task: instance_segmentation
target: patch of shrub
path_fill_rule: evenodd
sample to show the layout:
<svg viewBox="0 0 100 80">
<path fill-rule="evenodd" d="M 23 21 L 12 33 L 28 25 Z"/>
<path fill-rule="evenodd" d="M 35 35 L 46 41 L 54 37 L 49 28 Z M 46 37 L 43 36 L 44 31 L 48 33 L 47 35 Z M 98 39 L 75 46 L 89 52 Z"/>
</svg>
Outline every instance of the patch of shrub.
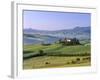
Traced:
<svg viewBox="0 0 100 80">
<path fill-rule="evenodd" d="M 76 58 L 76 61 L 80 61 L 80 58 Z"/>
<path fill-rule="evenodd" d="M 67 64 L 70 64 L 70 62 L 67 62 Z"/>
<path fill-rule="evenodd" d="M 45 62 L 45 64 L 51 64 L 49 62 Z"/>
<path fill-rule="evenodd" d="M 27 56 L 28 57 L 23 57 L 23 59 L 28 59 L 33 57 L 37 57 L 46 55 L 46 52 L 45 54 L 43 50 L 39 50 L 39 52 L 35 54 Z"/>
<path fill-rule="evenodd" d="M 71 63 L 74 64 L 77 62 L 73 60 L 72 61 Z"/>
<path fill-rule="evenodd" d="M 60 56 L 58 57 L 63 56 L 61 57 L 66 56 L 90 56 L 90 53 L 81 53 L 73 54 L 69 54 L 57 52 L 47 52 L 47 56 Z"/>
<path fill-rule="evenodd" d="M 84 60 L 91 60 L 91 57 L 86 57 L 84 58 L 82 59 Z"/>
</svg>

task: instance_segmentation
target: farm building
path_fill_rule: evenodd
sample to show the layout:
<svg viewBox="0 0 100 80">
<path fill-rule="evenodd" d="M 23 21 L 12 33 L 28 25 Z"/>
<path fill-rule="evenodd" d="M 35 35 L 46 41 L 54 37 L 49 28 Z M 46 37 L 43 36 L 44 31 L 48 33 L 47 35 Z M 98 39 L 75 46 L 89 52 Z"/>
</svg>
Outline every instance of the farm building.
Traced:
<svg viewBox="0 0 100 80">
<path fill-rule="evenodd" d="M 65 39 L 61 39 L 60 38 L 59 43 L 61 43 L 65 45 L 79 45 L 80 43 L 78 39 L 76 38 L 63 38 Z"/>
</svg>

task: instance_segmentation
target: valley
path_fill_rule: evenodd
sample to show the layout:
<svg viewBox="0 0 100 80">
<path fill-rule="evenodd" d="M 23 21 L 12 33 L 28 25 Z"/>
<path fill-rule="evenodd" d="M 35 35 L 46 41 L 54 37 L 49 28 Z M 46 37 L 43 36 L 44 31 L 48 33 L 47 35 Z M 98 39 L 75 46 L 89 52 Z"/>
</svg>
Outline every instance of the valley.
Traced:
<svg viewBox="0 0 100 80">
<path fill-rule="evenodd" d="M 24 39 L 23 48 L 23 69 L 30 69 L 47 68 L 51 68 L 58 67 L 56 68 L 67 67 L 74 67 L 87 66 L 91 66 L 91 44 L 90 39 L 90 27 L 74 27 L 76 28 L 66 30 L 50 31 L 37 30 L 29 29 L 25 29 L 23 33 L 23 41 Z"/>
</svg>

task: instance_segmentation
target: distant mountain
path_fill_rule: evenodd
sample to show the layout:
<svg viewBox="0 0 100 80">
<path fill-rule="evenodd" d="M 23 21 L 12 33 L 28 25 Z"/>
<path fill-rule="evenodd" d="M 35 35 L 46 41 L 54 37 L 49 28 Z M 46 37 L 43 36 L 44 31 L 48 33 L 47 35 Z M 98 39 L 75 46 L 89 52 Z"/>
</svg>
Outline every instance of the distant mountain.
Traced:
<svg viewBox="0 0 100 80">
<path fill-rule="evenodd" d="M 54 34 L 61 33 L 59 34 L 63 33 L 61 34 L 65 33 L 63 34 L 75 33 L 73 34 L 78 33 L 90 33 L 90 27 L 76 27 L 72 29 L 56 30 L 55 31 L 41 30 L 37 30 L 29 28 L 30 29 L 24 29 L 24 33 L 28 33 L 37 34 L 41 33 L 44 34 Z"/>
<path fill-rule="evenodd" d="M 82 32 L 85 33 L 90 33 L 91 29 L 90 31 L 90 27 L 76 27 L 71 31 L 77 32 L 75 31 L 82 33 Z"/>
<path fill-rule="evenodd" d="M 76 27 L 72 29 L 57 30 L 53 31 L 44 30 L 40 30 L 30 29 L 32 28 L 28 29 L 24 29 L 24 43 L 33 44 L 31 43 L 35 44 L 33 43 L 38 43 L 45 42 L 52 43 L 60 39 L 61 38 L 67 37 L 70 38 L 78 38 L 80 40 L 90 40 L 91 31 L 90 27 Z"/>
<path fill-rule="evenodd" d="M 59 40 L 59 38 L 57 37 L 52 36 L 48 35 L 34 34 L 24 34 L 24 44 L 34 44 L 47 43 L 54 43 L 54 42 Z"/>
</svg>

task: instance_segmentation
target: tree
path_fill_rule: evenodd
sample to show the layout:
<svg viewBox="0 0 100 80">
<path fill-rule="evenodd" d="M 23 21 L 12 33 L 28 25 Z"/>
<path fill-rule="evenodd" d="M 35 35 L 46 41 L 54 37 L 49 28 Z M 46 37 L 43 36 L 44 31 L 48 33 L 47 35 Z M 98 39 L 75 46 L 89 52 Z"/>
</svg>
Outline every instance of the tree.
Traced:
<svg viewBox="0 0 100 80">
<path fill-rule="evenodd" d="M 76 61 L 80 61 L 80 58 L 77 58 Z"/>
<path fill-rule="evenodd" d="M 77 38 L 73 38 L 72 40 L 72 44 L 75 45 L 76 44 L 80 44 L 79 40 Z"/>
<path fill-rule="evenodd" d="M 44 51 L 43 50 L 39 50 L 39 52 L 40 56 L 44 55 Z"/>
</svg>

